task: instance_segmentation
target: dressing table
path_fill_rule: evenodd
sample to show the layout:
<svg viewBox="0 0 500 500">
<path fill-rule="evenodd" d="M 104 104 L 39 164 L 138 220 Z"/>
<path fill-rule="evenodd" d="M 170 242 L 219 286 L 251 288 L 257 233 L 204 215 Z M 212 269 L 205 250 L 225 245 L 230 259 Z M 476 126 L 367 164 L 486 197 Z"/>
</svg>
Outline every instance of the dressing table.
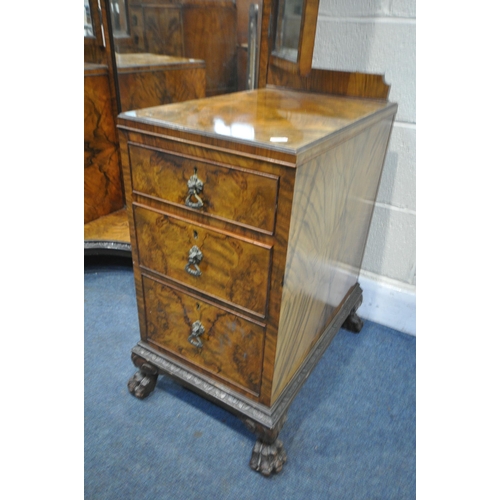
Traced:
<svg viewBox="0 0 500 500">
<path fill-rule="evenodd" d="M 380 76 L 338 73 L 310 68 L 318 2 L 296 3 L 293 15 L 303 16 L 303 23 L 289 22 L 293 33 L 283 36 L 287 10 L 278 2 L 263 2 L 259 89 L 124 112 L 117 118 L 141 337 L 132 349 L 132 360 L 137 369 L 128 382 L 129 391 L 138 398 L 147 397 L 154 389 L 159 375 L 166 375 L 238 416 L 257 436 L 249 466 L 266 476 L 281 470 L 287 456 L 279 435 L 291 403 L 341 326 L 358 333 L 363 323 L 356 313 L 363 295 L 357 282 L 394 116 L 398 106 L 387 101 L 388 88 Z M 298 24 L 297 44 L 290 42 Z"/>
</svg>

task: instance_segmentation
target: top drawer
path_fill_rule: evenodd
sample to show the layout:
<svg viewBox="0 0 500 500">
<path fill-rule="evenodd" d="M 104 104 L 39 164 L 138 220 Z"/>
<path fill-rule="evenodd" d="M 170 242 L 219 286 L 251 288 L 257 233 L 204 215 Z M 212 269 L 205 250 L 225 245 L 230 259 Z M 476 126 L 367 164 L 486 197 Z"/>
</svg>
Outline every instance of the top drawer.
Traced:
<svg viewBox="0 0 500 500">
<path fill-rule="evenodd" d="M 158 198 L 170 204 L 186 207 L 220 219 L 226 220 L 270 234 L 274 233 L 279 178 L 274 175 L 251 171 L 235 167 L 229 167 L 163 152 L 136 145 L 130 145 L 129 149 L 132 177 L 133 192 Z"/>
</svg>

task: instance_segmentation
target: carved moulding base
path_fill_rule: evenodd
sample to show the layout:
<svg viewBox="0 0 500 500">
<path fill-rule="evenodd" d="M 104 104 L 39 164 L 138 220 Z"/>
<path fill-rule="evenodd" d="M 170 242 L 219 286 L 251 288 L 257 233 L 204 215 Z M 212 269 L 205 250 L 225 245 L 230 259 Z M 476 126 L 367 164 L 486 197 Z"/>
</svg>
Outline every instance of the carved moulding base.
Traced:
<svg viewBox="0 0 500 500">
<path fill-rule="evenodd" d="M 288 409 L 301 388 L 321 358 L 336 334 L 361 303 L 362 291 L 357 282 L 343 300 L 330 324 L 325 329 L 319 340 L 311 350 L 299 369 L 282 393 L 271 407 L 256 402 L 200 373 L 193 371 L 165 353 L 161 353 L 144 341 L 140 341 L 132 350 L 132 359 L 141 372 L 152 378 L 144 369 L 156 371 L 156 375 L 161 374 L 167 375 L 181 385 L 224 408 L 239 417 L 251 431 L 257 435 L 257 441 L 253 449 L 250 462 L 250 467 L 266 476 L 280 471 L 287 458 L 282 442 L 278 439 L 278 435 L 285 422 Z M 150 389 L 144 398 L 153 390 L 156 383 L 156 378 L 152 387 L 145 383 Z M 135 391 L 142 395 L 142 389 L 134 389 L 133 394 L 140 397 Z M 128 382 L 133 384 L 134 377 Z"/>
<path fill-rule="evenodd" d="M 84 256 L 95 256 L 108 255 L 128 258 L 132 258 L 131 249 L 131 243 L 108 240 L 84 240 Z"/>
</svg>

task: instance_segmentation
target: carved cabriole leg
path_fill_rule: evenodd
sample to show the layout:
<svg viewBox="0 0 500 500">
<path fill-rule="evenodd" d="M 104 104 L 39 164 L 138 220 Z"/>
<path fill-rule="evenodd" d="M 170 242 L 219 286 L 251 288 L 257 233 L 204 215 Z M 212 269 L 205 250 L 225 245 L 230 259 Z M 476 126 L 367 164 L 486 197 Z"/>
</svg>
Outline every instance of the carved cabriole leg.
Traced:
<svg viewBox="0 0 500 500">
<path fill-rule="evenodd" d="M 257 440 L 252 452 L 251 460 L 249 464 L 252 469 L 266 476 L 270 476 L 273 472 L 277 473 L 281 471 L 283 466 L 287 459 L 287 456 L 282 443 L 277 437 L 286 419 L 286 413 L 272 430 L 250 419 L 243 420 L 248 429 L 257 435 Z"/>
<path fill-rule="evenodd" d="M 362 303 L 362 295 L 359 300 L 353 308 L 341 327 L 353 333 L 359 333 L 364 325 L 363 320 L 358 316 L 356 312 Z"/>
<path fill-rule="evenodd" d="M 158 376 L 158 370 L 144 359 L 132 352 L 132 360 L 135 366 L 139 368 L 139 371 L 132 376 L 128 382 L 128 388 L 131 394 L 140 399 L 146 398 L 155 388 Z"/>
</svg>

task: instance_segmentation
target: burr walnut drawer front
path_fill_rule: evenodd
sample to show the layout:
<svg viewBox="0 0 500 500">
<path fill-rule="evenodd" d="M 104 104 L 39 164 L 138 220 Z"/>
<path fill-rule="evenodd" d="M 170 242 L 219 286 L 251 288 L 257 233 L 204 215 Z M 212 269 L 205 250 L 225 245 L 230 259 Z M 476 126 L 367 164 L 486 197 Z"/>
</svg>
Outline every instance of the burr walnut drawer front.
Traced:
<svg viewBox="0 0 500 500">
<path fill-rule="evenodd" d="M 219 219 L 226 220 L 271 234 L 274 230 L 279 178 L 273 175 L 192 159 L 135 145 L 129 145 L 129 153 L 132 170 L 132 183 L 134 192 L 158 198 L 168 203 L 193 209 Z"/>
<path fill-rule="evenodd" d="M 261 383 L 265 326 L 253 322 L 199 299 L 195 296 L 183 292 L 143 275 L 143 283 L 148 342 L 156 345 L 192 363 L 197 366 L 258 396 Z"/>
<path fill-rule="evenodd" d="M 266 313 L 271 261 L 271 247 L 253 243 L 233 235 L 192 223 L 187 220 L 143 207 L 134 205 L 134 217 L 136 229 L 136 238 L 140 265 L 192 288 L 263 317 Z"/>
</svg>

